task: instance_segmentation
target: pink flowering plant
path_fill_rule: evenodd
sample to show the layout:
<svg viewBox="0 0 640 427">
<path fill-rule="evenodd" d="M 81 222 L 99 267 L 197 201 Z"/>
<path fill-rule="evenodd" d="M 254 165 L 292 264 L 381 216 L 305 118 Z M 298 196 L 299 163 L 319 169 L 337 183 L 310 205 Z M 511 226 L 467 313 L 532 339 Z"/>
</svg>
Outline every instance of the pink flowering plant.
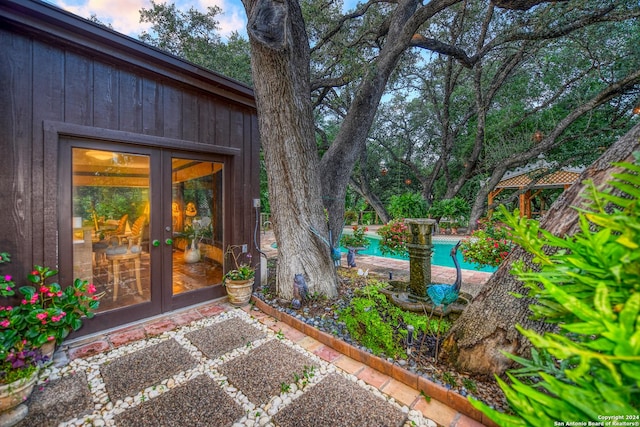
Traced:
<svg viewBox="0 0 640 427">
<path fill-rule="evenodd" d="M 382 226 L 377 232 L 382 238 L 378 246 L 383 254 L 407 255 L 407 243 L 410 238 L 410 232 L 407 225 L 404 223 L 404 219 L 395 219 Z"/>
<path fill-rule="evenodd" d="M 57 271 L 49 268 L 36 265 L 27 278 L 30 285 L 20 287 L 18 291 L 21 296 L 20 302 L 15 305 L 0 306 L 0 343 L 4 352 L 21 344 L 30 347 L 37 348 L 48 342 L 54 341 L 58 344 L 72 331 L 79 329 L 82 325 L 82 317 L 91 318 L 98 307 L 100 295 L 96 295 L 96 288 L 85 280 L 76 279 L 72 285 L 62 289 L 58 283 L 48 283 L 50 278 L 57 275 Z M 0 296 L 9 297 L 18 295 L 12 277 L 3 275 L 0 279 Z M 0 264 L 10 261 L 8 253 L 0 253 Z"/>
<path fill-rule="evenodd" d="M 462 240 L 460 247 L 465 262 L 474 263 L 478 269 L 488 266 L 495 267 L 500 265 L 510 252 L 513 246 L 510 235 L 509 229 L 498 224 L 490 223 L 482 229 L 475 230 L 470 237 Z"/>
</svg>

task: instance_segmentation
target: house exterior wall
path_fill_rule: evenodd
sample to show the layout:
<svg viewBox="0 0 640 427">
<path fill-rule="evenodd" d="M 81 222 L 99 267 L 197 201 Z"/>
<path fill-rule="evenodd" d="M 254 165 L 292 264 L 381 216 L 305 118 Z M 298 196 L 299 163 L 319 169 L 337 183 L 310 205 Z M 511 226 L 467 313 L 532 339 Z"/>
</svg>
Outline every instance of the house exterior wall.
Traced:
<svg viewBox="0 0 640 427">
<path fill-rule="evenodd" d="M 80 136 L 87 131 L 93 138 L 121 136 L 123 140 L 194 152 L 215 153 L 226 156 L 226 166 L 232 169 L 227 197 L 225 231 L 227 244 L 252 243 L 255 218 L 252 200 L 259 197 L 259 143 L 256 107 L 251 89 L 239 83 L 210 72 L 44 3 L 25 0 L 8 0 L 0 3 L 0 154 L 0 223 L 4 226 L 0 238 L 0 250 L 12 254 L 13 262 L 3 267 L 2 274 L 11 274 L 20 283 L 35 263 L 57 267 L 65 254 L 59 253 L 57 236 L 59 204 L 66 202 L 56 200 L 58 158 L 56 133 Z"/>
</svg>

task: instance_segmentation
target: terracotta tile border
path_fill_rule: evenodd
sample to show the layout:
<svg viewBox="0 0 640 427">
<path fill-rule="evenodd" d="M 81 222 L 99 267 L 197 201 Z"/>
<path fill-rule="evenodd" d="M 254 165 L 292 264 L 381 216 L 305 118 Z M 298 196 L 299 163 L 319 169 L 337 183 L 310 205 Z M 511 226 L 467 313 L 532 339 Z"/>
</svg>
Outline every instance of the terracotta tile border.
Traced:
<svg viewBox="0 0 640 427">
<path fill-rule="evenodd" d="M 489 427 L 494 427 L 497 425 L 472 406 L 466 398 L 427 379 L 404 369 L 383 359 L 363 351 L 309 325 L 296 318 L 278 310 L 253 295 L 251 300 L 259 310 L 295 328 L 329 347 L 390 377 L 435 399 L 466 416 Z"/>
</svg>

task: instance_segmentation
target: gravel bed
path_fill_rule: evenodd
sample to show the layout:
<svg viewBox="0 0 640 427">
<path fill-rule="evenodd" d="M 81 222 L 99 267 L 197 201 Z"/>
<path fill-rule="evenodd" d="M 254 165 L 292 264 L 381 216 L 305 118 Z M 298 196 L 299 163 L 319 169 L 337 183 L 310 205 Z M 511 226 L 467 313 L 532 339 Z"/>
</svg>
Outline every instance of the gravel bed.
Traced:
<svg viewBox="0 0 640 427">
<path fill-rule="evenodd" d="M 403 426 L 408 415 L 384 400 L 375 396 L 352 381 L 348 380 L 339 374 L 333 373 L 306 392 L 298 399 L 277 414 L 273 419 L 279 427 L 323 427 L 327 426 L 338 427 L 365 426 Z M 332 396 L 331 401 L 326 400 L 326 396 Z"/>
<path fill-rule="evenodd" d="M 203 354 L 212 359 L 214 359 L 238 347 L 246 346 L 253 341 L 266 337 L 265 333 L 259 329 L 237 318 L 233 318 L 202 329 L 191 332 L 185 335 Z"/>
<path fill-rule="evenodd" d="M 157 426 L 169 427 L 200 426 L 231 426 L 235 421 L 243 416 L 243 409 L 228 395 L 206 373 L 152 400 L 147 401 L 115 417 L 116 425 L 124 427 Z"/>
<path fill-rule="evenodd" d="M 436 427 L 435 423 L 417 411 L 401 405 L 379 391 L 271 330 L 242 310 L 231 310 L 209 318 L 201 319 L 158 336 L 141 340 L 83 359 L 76 359 L 63 366 L 51 365 L 42 372 L 37 387 L 37 401 L 27 401 L 31 413 L 20 427 L 56 425 L 61 427 L 164 426 L 193 426 L 274 427 L 278 416 L 278 426 L 313 426 L 317 419 L 331 419 L 327 425 L 384 425 L 399 425 L 404 418 L 404 427 Z M 237 346 L 229 350 L 234 339 L 226 336 L 238 331 L 242 332 Z M 210 343 L 212 339 L 224 343 L 217 347 Z M 303 400 L 308 392 L 312 398 Z M 401 420 L 396 422 L 397 414 L 401 414 Z"/>
<path fill-rule="evenodd" d="M 158 384 L 164 379 L 177 373 L 191 368 L 197 365 L 197 360 L 192 357 L 179 343 L 172 339 L 123 356 L 103 365 L 101 369 L 101 374 L 108 393 L 113 400 L 122 399 L 135 394 L 146 387 Z"/>
<path fill-rule="evenodd" d="M 39 426 L 39 427 L 56 426 L 61 422 L 73 417 L 89 414 L 93 411 L 93 403 L 86 376 L 84 372 L 79 372 L 50 382 L 36 386 L 27 403 L 29 407 L 29 413 L 27 417 L 17 424 L 18 427 Z"/>
<path fill-rule="evenodd" d="M 238 357 L 222 365 L 219 370 L 221 374 L 228 378 L 229 383 L 243 391 L 246 396 L 257 405 L 266 403 L 270 397 L 279 395 L 282 390 L 282 384 L 290 384 L 295 383 L 295 375 L 302 377 L 304 371 L 311 367 L 318 370 L 318 365 L 311 359 L 277 340 L 271 340 L 246 354 Z"/>
<path fill-rule="evenodd" d="M 355 295 L 355 289 L 361 288 L 367 284 L 367 280 L 360 277 L 347 277 L 341 276 L 339 282 L 338 297 L 332 300 L 320 299 L 310 301 L 297 310 L 293 309 L 288 301 L 282 301 L 269 294 L 269 284 L 253 294 L 276 309 L 293 317 L 319 330 L 332 335 L 357 348 L 369 353 L 373 352 L 352 338 L 344 322 L 340 321 L 338 311 L 349 306 L 351 300 Z M 436 360 L 432 354 L 432 350 L 422 354 L 417 351 L 422 337 L 416 337 L 412 357 L 408 359 L 398 359 L 382 356 L 386 360 L 425 378 L 457 393 L 464 397 L 472 396 L 499 410 L 506 410 L 508 405 L 501 390 L 495 381 L 482 378 L 476 378 L 466 374 L 457 372 L 454 368 Z M 275 277 L 270 273 L 269 277 Z"/>
</svg>

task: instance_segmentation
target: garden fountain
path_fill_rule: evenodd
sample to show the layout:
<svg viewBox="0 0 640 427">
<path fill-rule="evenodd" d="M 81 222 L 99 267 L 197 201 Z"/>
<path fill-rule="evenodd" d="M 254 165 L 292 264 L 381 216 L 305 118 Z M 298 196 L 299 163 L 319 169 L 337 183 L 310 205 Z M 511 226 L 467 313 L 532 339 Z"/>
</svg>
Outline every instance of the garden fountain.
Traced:
<svg viewBox="0 0 640 427">
<path fill-rule="evenodd" d="M 387 295 L 394 304 L 406 310 L 417 312 L 430 313 L 441 315 L 459 315 L 471 300 L 472 296 L 466 293 L 461 293 L 457 301 L 447 306 L 434 306 L 427 292 L 428 287 L 438 284 L 431 283 L 432 232 L 436 221 L 432 219 L 405 219 L 405 223 L 409 227 L 410 235 L 407 245 L 410 261 L 410 278 L 408 283 L 400 281 L 390 281 L 390 287 L 382 291 Z M 460 269 L 456 261 L 458 278 L 460 275 Z"/>
</svg>

